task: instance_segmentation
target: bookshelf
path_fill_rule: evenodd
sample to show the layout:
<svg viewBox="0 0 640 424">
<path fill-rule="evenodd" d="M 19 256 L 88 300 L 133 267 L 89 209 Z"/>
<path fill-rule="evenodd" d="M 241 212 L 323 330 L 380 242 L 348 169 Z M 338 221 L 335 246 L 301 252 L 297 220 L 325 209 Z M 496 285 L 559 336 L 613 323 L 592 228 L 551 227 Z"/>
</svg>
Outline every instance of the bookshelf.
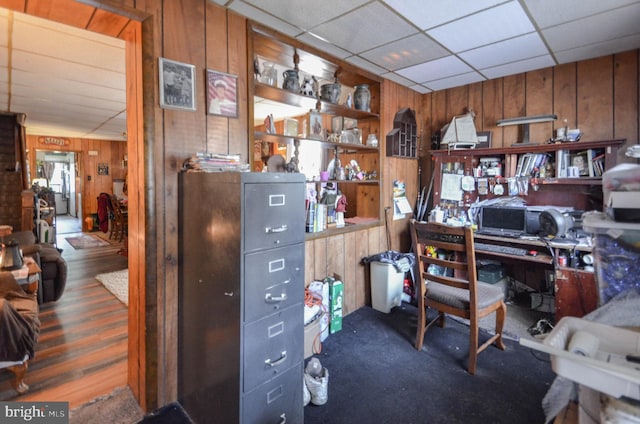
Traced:
<svg viewBox="0 0 640 424">
<path fill-rule="evenodd" d="M 486 148 L 455 150 L 439 150 L 431 152 L 434 162 L 434 181 L 433 204 L 446 208 L 465 208 L 477 201 L 501 196 L 520 195 L 531 205 L 542 205 L 547 204 L 566 205 L 585 210 L 602 209 L 602 173 L 616 165 L 619 147 L 624 143 L 624 138 L 615 140 L 569 142 L 553 144 L 522 145 L 500 148 Z M 451 181 L 470 175 L 476 180 L 473 190 L 465 190 L 451 186 Z M 516 180 L 527 188 L 526 192 L 510 193 L 509 186 Z M 502 186 L 501 190 L 494 190 L 498 186 Z"/>
</svg>

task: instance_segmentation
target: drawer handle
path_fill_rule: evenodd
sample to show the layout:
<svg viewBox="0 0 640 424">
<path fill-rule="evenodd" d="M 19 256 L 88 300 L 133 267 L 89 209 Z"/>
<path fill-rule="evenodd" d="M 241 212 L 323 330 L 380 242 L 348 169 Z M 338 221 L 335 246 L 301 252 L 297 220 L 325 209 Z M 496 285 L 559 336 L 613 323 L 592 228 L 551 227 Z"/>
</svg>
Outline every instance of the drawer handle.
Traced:
<svg viewBox="0 0 640 424">
<path fill-rule="evenodd" d="M 276 360 L 272 362 L 272 360 L 270 359 L 266 359 L 264 363 L 270 367 L 276 366 L 280 364 L 285 361 L 287 357 L 287 353 L 286 351 L 282 351 L 281 353 L 281 357 Z"/>
<path fill-rule="evenodd" d="M 280 419 L 281 417 L 281 420 L 279 424 L 286 424 L 286 413 L 282 413 L 284 414 L 281 414 Z"/>
<path fill-rule="evenodd" d="M 265 227 L 265 232 L 268 233 L 279 233 L 284 232 L 288 230 L 288 226 L 287 224 L 283 224 L 282 226 L 274 228 L 270 227 Z"/>
<path fill-rule="evenodd" d="M 275 303 L 282 302 L 287 300 L 287 296 L 286 293 L 283 293 L 279 296 L 272 296 L 270 292 L 265 295 L 265 302 L 268 303 Z"/>
</svg>

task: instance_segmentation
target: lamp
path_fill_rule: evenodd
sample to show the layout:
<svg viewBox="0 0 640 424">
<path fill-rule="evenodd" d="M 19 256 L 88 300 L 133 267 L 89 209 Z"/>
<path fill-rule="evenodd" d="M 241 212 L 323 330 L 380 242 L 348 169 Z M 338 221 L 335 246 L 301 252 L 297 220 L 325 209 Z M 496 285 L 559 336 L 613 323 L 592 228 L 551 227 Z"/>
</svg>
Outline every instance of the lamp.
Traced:
<svg viewBox="0 0 640 424">
<path fill-rule="evenodd" d="M 529 124 L 534 123 L 538 123 L 549 122 L 553 121 L 557 119 L 557 115 L 553 114 L 547 114 L 545 115 L 537 115 L 520 117 L 503 119 L 497 121 L 496 125 L 499 127 L 503 126 L 516 125 L 523 125 L 522 130 L 523 128 L 522 142 L 513 144 L 515 145 L 538 144 L 529 142 Z"/>
</svg>

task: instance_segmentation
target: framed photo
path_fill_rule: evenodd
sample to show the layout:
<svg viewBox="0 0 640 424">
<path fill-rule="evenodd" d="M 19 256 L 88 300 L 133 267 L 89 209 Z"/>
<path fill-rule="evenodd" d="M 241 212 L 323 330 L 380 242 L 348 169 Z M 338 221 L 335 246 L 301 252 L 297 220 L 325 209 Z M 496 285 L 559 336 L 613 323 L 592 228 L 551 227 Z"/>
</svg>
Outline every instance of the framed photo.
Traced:
<svg viewBox="0 0 640 424">
<path fill-rule="evenodd" d="M 237 76 L 232 75 L 212 70 L 206 70 L 207 90 L 207 113 L 211 115 L 216 115 L 234 118 L 238 118 L 237 95 Z"/>
<path fill-rule="evenodd" d="M 108 164 L 104 163 L 99 163 L 98 166 L 98 175 L 108 175 L 109 173 L 109 168 Z"/>
<path fill-rule="evenodd" d="M 307 122 L 308 122 L 307 135 L 308 138 L 324 140 L 324 131 L 322 123 L 322 113 L 312 110 L 311 109 Z"/>
<path fill-rule="evenodd" d="M 339 134 L 343 129 L 343 117 L 341 116 L 333 116 L 332 119 L 332 128 L 331 128 L 333 133 L 337 133 Z"/>
<path fill-rule="evenodd" d="M 477 138 L 478 142 L 476 145 L 477 148 L 487 148 L 491 147 L 491 142 L 492 132 L 490 131 L 484 131 L 482 132 L 477 132 Z"/>
<path fill-rule="evenodd" d="M 284 121 L 284 135 L 289 136 L 296 137 L 298 134 L 298 121 L 295 119 L 285 118 Z"/>
<path fill-rule="evenodd" d="M 159 82 L 160 106 L 166 108 L 193 111 L 196 111 L 195 90 L 195 66 L 163 58 L 159 58 Z"/>
</svg>

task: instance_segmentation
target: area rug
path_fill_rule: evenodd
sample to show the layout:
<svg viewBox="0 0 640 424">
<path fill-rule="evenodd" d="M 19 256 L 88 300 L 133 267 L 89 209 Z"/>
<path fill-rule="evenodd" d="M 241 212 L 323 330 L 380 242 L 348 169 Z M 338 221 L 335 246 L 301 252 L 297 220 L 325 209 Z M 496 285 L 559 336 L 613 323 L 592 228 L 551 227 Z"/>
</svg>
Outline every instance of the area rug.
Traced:
<svg viewBox="0 0 640 424">
<path fill-rule="evenodd" d="M 67 237 L 66 240 L 74 249 L 84 249 L 89 248 L 109 246 L 109 242 L 106 241 L 94 235 L 90 234 L 83 234 L 83 235 L 72 237 Z"/>
<path fill-rule="evenodd" d="M 103 284 L 105 288 L 113 294 L 119 300 L 126 305 L 128 305 L 128 269 L 108 273 L 98 274 L 95 278 Z"/>
<path fill-rule="evenodd" d="M 108 416 L 108 421 L 113 424 L 128 424 L 137 423 L 144 417 L 144 413 L 138 404 L 129 386 L 115 389 L 111 394 L 99 397 L 70 411 L 69 424 L 85 424 L 96 423 L 100 416 L 106 419 Z"/>
</svg>

